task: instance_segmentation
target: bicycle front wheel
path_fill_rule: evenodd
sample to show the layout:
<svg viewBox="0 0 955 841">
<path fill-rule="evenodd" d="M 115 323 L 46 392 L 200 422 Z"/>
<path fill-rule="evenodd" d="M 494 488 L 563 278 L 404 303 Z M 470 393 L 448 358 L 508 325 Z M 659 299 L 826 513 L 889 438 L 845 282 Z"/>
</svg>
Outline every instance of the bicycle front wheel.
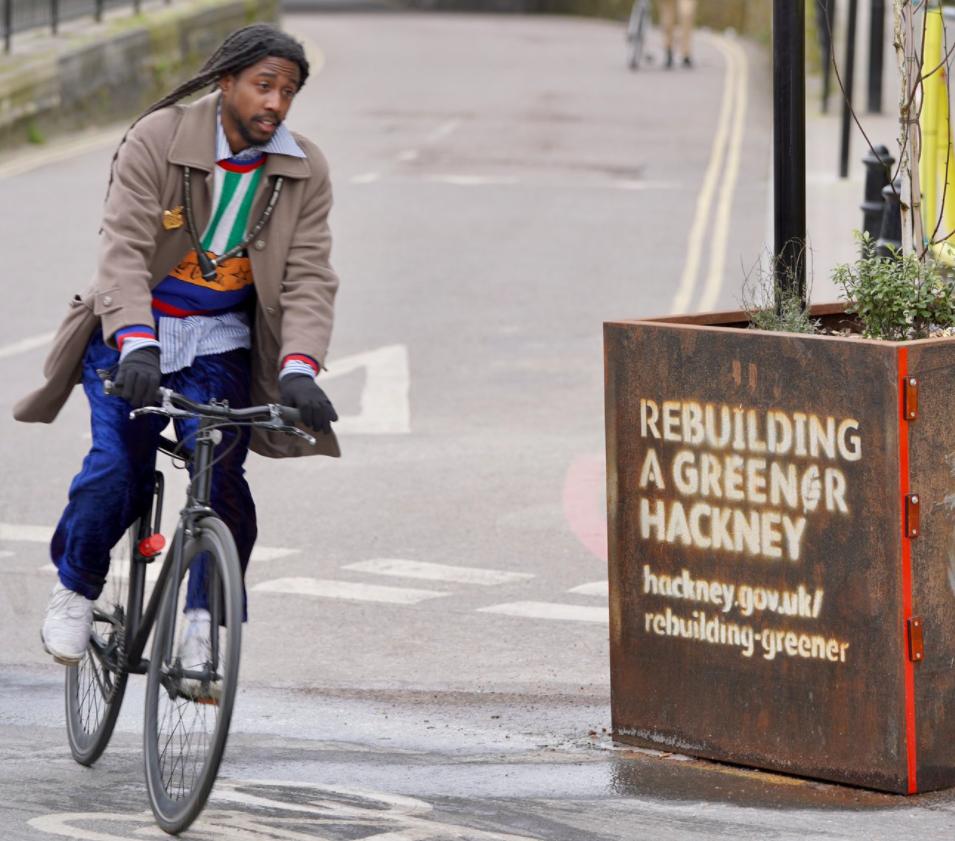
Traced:
<svg viewBox="0 0 955 841">
<path fill-rule="evenodd" d="M 138 565 L 133 560 L 139 535 L 141 521 L 137 520 L 123 536 L 110 553 L 110 564 L 105 586 L 93 609 L 94 618 L 90 641 L 80 663 L 66 667 L 65 683 L 67 735 L 72 755 L 78 763 L 90 766 L 100 757 L 110 740 L 123 699 L 128 675 L 126 667 L 124 648 L 131 575 L 141 582 L 142 572 L 135 569 Z"/>
<path fill-rule="evenodd" d="M 145 766 L 148 794 L 157 823 L 165 832 L 176 834 L 187 828 L 202 811 L 214 783 L 225 748 L 236 691 L 241 641 L 242 605 L 242 583 L 237 551 L 230 531 L 218 517 L 209 516 L 199 520 L 189 536 L 177 531 L 173 551 L 180 559 L 166 583 L 157 623 L 147 681 L 145 719 Z M 199 664 L 192 656 L 184 657 L 187 622 L 184 611 L 199 604 L 204 601 L 211 615 L 210 637 Z"/>
</svg>

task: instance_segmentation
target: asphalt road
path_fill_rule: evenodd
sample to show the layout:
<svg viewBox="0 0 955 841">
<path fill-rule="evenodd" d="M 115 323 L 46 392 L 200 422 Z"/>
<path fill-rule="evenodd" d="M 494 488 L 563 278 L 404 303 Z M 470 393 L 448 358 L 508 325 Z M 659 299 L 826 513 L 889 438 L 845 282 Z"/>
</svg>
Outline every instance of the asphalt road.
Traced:
<svg viewBox="0 0 955 841">
<path fill-rule="evenodd" d="M 625 70 L 622 27 L 594 20 L 450 15 L 289 16 L 286 27 L 308 41 L 318 70 L 294 105 L 289 124 L 318 141 L 330 159 L 337 199 L 332 221 L 342 285 L 327 389 L 340 410 L 343 459 L 249 463 L 260 519 L 260 546 L 249 573 L 251 619 L 244 638 L 242 687 L 221 786 L 190 838 L 380 839 L 895 838 L 903 831 L 934 838 L 953 822 L 951 798 L 941 794 L 909 801 L 694 761 L 621 750 L 610 743 L 603 478 L 602 321 L 682 310 L 737 306 L 742 269 L 758 259 L 764 241 L 770 122 L 766 57 L 723 36 L 700 36 L 695 71 Z M 53 427 L 15 425 L 8 417 L 14 399 L 37 384 L 46 338 L 94 268 L 96 231 L 111 149 L 108 132 L 0 163 L 0 246 L 5 304 L 0 310 L 0 442 L 5 480 L 0 485 L 0 752 L 0 838 L 154 838 L 141 776 L 139 687 L 129 692 L 115 743 L 92 772 L 69 760 L 62 720 L 61 672 L 40 651 L 37 632 L 51 578 L 45 542 L 88 441 L 86 408 L 77 393 Z"/>
</svg>

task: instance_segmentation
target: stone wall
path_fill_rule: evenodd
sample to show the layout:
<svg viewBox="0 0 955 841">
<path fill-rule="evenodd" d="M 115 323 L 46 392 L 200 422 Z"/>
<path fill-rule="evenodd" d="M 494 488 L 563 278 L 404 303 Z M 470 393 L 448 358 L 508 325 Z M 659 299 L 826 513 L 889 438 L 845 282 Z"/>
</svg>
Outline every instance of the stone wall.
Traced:
<svg viewBox="0 0 955 841">
<path fill-rule="evenodd" d="M 255 20 L 278 20 L 280 0 L 200 0 L 188 3 L 178 3 L 134 17 L 113 20 L 96 27 L 87 27 L 84 34 L 65 34 L 45 42 L 47 46 L 28 49 L 0 58 L 0 148 L 6 149 L 29 140 L 35 142 L 56 132 L 128 117 L 142 109 L 196 71 L 229 32 Z"/>
</svg>

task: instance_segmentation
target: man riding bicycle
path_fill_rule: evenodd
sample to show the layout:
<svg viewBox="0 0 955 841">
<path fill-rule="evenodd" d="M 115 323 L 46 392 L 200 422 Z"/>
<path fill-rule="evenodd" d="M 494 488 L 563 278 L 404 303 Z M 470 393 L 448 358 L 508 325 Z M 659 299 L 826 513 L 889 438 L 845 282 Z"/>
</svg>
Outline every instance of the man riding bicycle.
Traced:
<svg viewBox="0 0 955 841">
<path fill-rule="evenodd" d="M 289 107 L 310 74 L 302 45 L 275 27 L 256 23 L 230 35 L 196 75 L 145 111 L 131 126 L 114 156 L 101 229 L 97 273 L 87 293 L 75 296 L 45 365 L 46 384 L 16 405 L 13 415 L 23 422 L 52 422 L 77 382 L 82 382 L 91 407 L 93 444 L 69 490 L 69 501 L 52 538 L 51 557 L 59 572 L 42 629 L 43 646 L 61 664 L 79 662 L 90 638 L 94 605 L 108 573 L 110 551 L 151 497 L 158 439 L 165 421 L 150 416 L 129 420 L 130 409 L 152 403 L 161 384 L 195 401 L 227 400 L 232 408 L 277 401 L 299 409 L 304 425 L 324 433 L 314 448 L 275 433 L 237 428 L 223 430 L 212 475 L 211 505 L 231 529 L 244 574 L 257 535 L 255 509 L 243 468 L 248 449 L 270 457 L 340 453 L 330 425 L 338 416 L 316 380 L 330 340 L 338 279 L 330 264 L 331 239 L 327 219 L 332 201 L 328 164 L 317 146 L 284 126 Z M 204 588 L 191 581 L 186 606 L 190 622 L 183 659 L 203 660 L 210 620 Z M 115 386 L 124 399 L 105 396 L 98 371 L 115 371 Z M 195 422 L 182 421 L 176 431 L 187 447 L 196 429 Z M 215 90 L 187 106 L 179 101 L 214 84 Z"/>
</svg>

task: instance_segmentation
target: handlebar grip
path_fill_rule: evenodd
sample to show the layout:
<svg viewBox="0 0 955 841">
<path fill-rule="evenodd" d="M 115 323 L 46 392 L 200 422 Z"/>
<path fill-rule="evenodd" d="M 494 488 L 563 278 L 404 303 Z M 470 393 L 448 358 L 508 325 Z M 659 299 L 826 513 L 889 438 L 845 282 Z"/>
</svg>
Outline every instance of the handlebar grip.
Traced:
<svg viewBox="0 0 955 841">
<path fill-rule="evenodd" d="M 279 406 L 279 412 L 280 416 L 284 422 L 290 425 L 296 425 L 301 423 L 301 413 L 297 408 L 286 406 Z"/>
<path fill-rule="evenodd" d="M 108 372 L 102 371 L 97 371 L 103 384 L 104 393 L 109 396 L 116 396 L 122 398 L 123 396 L 121 392 L 117 390 L 115 382 L 109 378 Z M 162 389 L 157 389 L 153 398 L 153 402 L 157 404 L 161 404 L 164 397 Z"/>
</svg>

